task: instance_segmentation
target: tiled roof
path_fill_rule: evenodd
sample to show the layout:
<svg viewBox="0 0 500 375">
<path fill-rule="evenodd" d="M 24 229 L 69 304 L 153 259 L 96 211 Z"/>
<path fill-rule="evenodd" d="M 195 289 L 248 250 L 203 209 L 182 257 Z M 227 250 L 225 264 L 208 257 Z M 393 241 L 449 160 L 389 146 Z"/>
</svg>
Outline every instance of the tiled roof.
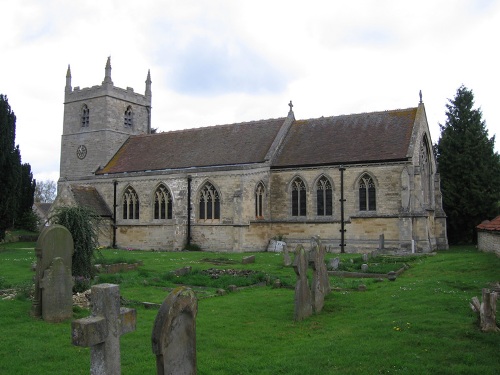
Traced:
<svg viewBox="0 0 500 375">
<path fill-rule="evenodd" d="M 417 107 L 408 109 L 347 115 L 296 121 L 292 126 L 287 136 L 280 152 L 273 164 L 273 167 L 301 166 L 308 165 L 337 164 L 399 160 L 407 158 L 411 135 L 416 115 Z"/>
<path fill-rule="evenodd" d="M 72 185 L 71 190 L 77 204 L 77 205 L 82 206 L 88 207 L 94 210 L 99 216 L 106 217 L 111 217 L 112 214 L 102 197 L 94 187 L 90 186 Z"/>
<path fill-rule="evenodd" d="M 487 221 L 489 220 L 484 221 L 476 227 L 478 230 L 495 231 L 500 231 L 500 216 L 497 216 L 497 217 L 490 221 Z"/>
<path fill-rule="evenodd" d="M 289 130 L 272 165 L 273 168 L 366 162 L 379 162 L 406 159 L 416 115 L 417 107 L 408 109 L 367 113 L 294 121 Z M 257 121 L 167 132 L 156 134 L 131 136 L 103 169 L 99 170 L 97 174 L 166 170 L 170 169 L 247 164 L 264 162 L 267 154 L 286 118 Z"/>
<path fill-rule="evenodd" d="M 130 172 L 196 167 L 230 165 L 263 162 L 268 151 L 285 119 L 285 118 L 274 119 L 191 129 L 147 135 L 131 136 L 111 160 L 98 174 Z"/>
</svg>

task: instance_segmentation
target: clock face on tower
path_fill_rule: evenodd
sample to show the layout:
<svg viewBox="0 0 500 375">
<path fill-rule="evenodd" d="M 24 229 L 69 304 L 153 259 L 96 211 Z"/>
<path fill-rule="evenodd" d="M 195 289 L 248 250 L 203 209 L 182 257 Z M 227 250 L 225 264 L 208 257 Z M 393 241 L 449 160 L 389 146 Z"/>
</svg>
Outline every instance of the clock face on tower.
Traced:
<svg viewBox="0 0 500 375">
<path fill-rule="evenodd" d="M 83 145 L 79 145 L 76 152 L 78 158 L 81 160 L 82 160 L 86 157 L 87 153 L 87 148 Z"/>
</svg>

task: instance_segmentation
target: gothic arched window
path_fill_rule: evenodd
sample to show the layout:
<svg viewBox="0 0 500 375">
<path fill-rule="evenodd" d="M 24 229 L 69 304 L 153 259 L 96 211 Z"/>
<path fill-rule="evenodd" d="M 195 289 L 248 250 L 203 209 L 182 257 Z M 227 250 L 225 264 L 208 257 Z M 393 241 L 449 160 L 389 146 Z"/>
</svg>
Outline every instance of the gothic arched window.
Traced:
<svg viewBox="0 0 500 375">
<path fill-rule="evenodd" d="M 89 125 L 89 114 L 90 112 L 88 107 L 85 103 L 82 108 L 81 119 L 81 123 L 82 127 L 88 127 Z"/>
<path fill-rule="evenodd" d="M 211 183 L 207 182 L 200 191 L 199 198 L 199 219 L 204 220 L 209 220 L 220 219 L 220 199 L 219 194 L 215 187 Z"/>
<path fill-rule="evenodd" d="M 291 197 L 292 201 L 292 216 L 306 216 L 306 187 L 303 181 L 298 177 L 292 181 L 291 189 L 292 191 Z"/>
<path fill-rule="evenodd" d="M 376 192 L 375 185 L 372 178 L 368 174 L 364 174 L 361 178 L 359 182 L 359 207 L 360 211 L 372 211 L 376 210 Z"/>
<path fill-rule="evenodd" d="M 139 219 L 139 199 L 137 194 L 133 188 L 129 186 L 125 191 L 123 195 L 123 219 L 130 220 L 135 219 Z"/>
<path fill-rule="evenodd" d="M 133 123 L 133 116 L 132 107 L 130 106 L 128 106 L 124 114 L 124 126 L 127 127 L 132 127 Z"/>
<path fill-rule="evenodd" d="M 158 186 L 155 192 L 154 213 L 154 219 L 172 219 L 172 198 L 170 192 L 164 184 Z"/>
<path fill-rule="evenodd" d="M 317 216 L 328 216 L 332 215 L 333 210 L 332 187 L 330 181 L 323 175 L 318 181 L 316 187 L 317 198 L 316 196 L 317 204 Z"/>
<path fill-rule="evenodd" d="M 431 177 L 432 173 L 431 169 L 430 156 L 429 146 L 427 136 L 424 136 L 421 146 L 420 153 L 420 161 L 421 179 L 423 194 L 423 200 L 425 205 L 429 205 L 431 202 L 431 190 L 432 192 L 431 183 Z"/>
<path fill-rule="evenodd" d="M 255 212 L 256 218 L 261 219 L 265 218 L 264 217 L 264 205 L 265 189 L 264 185 L 261 181 L 257 186 L 255 193 Z"/>
</svg>

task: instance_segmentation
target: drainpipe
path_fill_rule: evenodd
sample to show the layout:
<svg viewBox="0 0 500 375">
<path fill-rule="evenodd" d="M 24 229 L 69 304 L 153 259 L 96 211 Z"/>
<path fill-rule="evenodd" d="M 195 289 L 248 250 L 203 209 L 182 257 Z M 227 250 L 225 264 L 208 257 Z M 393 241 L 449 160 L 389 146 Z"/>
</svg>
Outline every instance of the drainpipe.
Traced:
<svg viewBox="0 0 500 375">
<path fill-rule="evenodd" d="M 191 179 L 192 181 L 191 176 L 188 176 L 187 179 L 187 236 L 186 247 L 190 248 L 189 247 L 191 243 Z"/>
<path fill-rule="evenodd" d="M 115 179 L 113 182 L 114 187 L 113 204 L 113 238 L 112 247 L 115 248 L 116 248 L 116 231 L 117 227 L 116 224 L 116 220 L 117 202 L 116 204 L 117 196 L 117 182 Z"/>
<path fill-rule="evenodd" d="M 341 236 L 341 241 L 340 245 L 341 253 L 345 253 L 345 235 L 346 229 L 345 231 L 344 209 L 344 201 L 345 203 L 344 194 L 344 175 L 345 167 L 341 165 L 339 168 L 340 174 L 340 184 L 341 196 L 340 200 L 341 208 L 341 230 L 340 228 Z"/>
</svg>

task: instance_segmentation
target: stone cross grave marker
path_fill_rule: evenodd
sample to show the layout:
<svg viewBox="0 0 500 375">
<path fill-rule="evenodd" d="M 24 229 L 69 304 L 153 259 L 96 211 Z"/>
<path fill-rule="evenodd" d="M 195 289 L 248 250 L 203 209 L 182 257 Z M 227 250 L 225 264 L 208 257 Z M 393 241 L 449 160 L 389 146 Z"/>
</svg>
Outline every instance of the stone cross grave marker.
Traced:
<svg viewBox="0 0 500 375">
<path fill-rule="evenodd" d="M 152 332 L 152 350 L 156 357 L 157 375 L 195 375 L 197 370 L 196 359 L 196 326 L 195 321 L 198 307 L 196 297 L 193 291 L 187 287 L 178 287 L 171 292 L 166 298 L 162 304 L 155 320 Z"/>
<path fill-rule="evenodd" d="M 120 308 L 120 301 L 119 286 L 112 284 L 99 284 L 93 286 L 91 290 L 92 312 L 91 317 L 76 320 L 72 322 L 72 341 L 73 345 L 86 347 L 91 347 L 91 360 L 90 375 L 121 375 L 120 360 L 120 335 L 136 330 L 136 309 Z"/>
<path fill-rule="evenodd" d="M 296 247 L 295 258 L 293 263 L 293 267 L 297 277 L 295 289 L 295 303 L 294 318 L 296 322 L 312 315 L 311 294 L 309 287 L 307 275 L 308 265 L 308 257 L 302 245 Z"/>
<path fill-rule="evenodd" d="M 36 258 L 35 289 L 34 297 L 32 307 L 32 314 L 35 316 L 40 316 L 45 320 L 55 322 L 64 320 L 72 316 L 72 292 L 73 282 L 71 277 L 72 257 L 74 250 L 73 240 L 70 232 L 64 226 L 58 225 L 52 225 L 44 228 L 38 238 L 35 249 Z M 57 264 L 53 264 L 58 257 Z"/>
</svg>

